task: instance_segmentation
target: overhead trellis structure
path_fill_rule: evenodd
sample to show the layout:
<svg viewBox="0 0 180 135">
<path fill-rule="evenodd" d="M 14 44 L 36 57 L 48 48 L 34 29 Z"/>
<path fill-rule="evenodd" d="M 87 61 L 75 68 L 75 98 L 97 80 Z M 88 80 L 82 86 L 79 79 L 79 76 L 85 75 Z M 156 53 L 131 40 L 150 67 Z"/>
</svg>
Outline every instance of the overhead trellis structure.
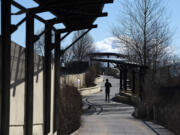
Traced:
<svg viewBox="0 0 180 135">
<path fill-rule="evenodd" d="M 120 82 L 119 93 L 121 93 L 124 89 L 126 92 L 127 88 L 127 84 L 128 72 L 131 72 L 131 78 L 132 82 L 131 87 L 132 85 L 132 93 L 135 94 L 137 93 L 136 87 L 137 77 L 139 80 L 139 96 L 142 100 L 143 89 L 142 85 L 144 82 L 144 72 L 147 67 L 144 66 L 144 65 L 134 62 L 129 61 L 127 55 L 117 53 L 113 53 L 105 52 L 103 53 L 93 53 L 89 54 L 90 56 L 90 63 L 92 64 L 93 61 L 99 62 L 103 62 L 108 63 L 107 68 L 109 69 L 110 66 L 109 63 L 112 63 L 116 65 L 116 68 L 118 68 L 120 72 L 119 76 Z M 138 76 L 136 75 L 137 73 L 138 75 Z"/>
<path fill-rule="evenodd" d="M 44 100 L 44 135 L 47 135 L 50 131 L 50 103 L 51 73 L 51 52 L 54 48 L 55 52 L 55 56 L 54 91 L 55 100 L 54 109 L 54 131 L 58 131 L 59 120 L 56 116 L 60 115 L 58 110 L 59 108 L 56 103 L 59 102 L 59 91 L 60 83 L 59 78 L 60 56 L 68 49 L 72 46 L 82 37 L 92 29 L 98 27 L 92 23 L 99 17 L 103 17 L 108 15 L 102 12 L 105 3 L 113 3 L 113 0 L 33 0 L 39 4 L 39 6 L 31 8 L 25 8 L 22 4 L 17 2 L 13 0 L 1 0 L 1 21 L 1 34 L 2 40 L 0 46 L 0 72 L 1 76 L 0 80 L 1 104 L 0 134 L 5 135 L 9 135 L 10 94 L 10 56 L 11 34 L 17 30 L 20 25 L 24 22 L 26 22 L 26 45 L 25 68 L 25 104 L 24 135 L 32 135 L 33 115 L 33 84 L 34 62 L 34 44 L 44 33 L 45 35 L 45 45 L 44 49 L 45 51 L 43 72 Z M 66 48 L 64 50 L 60 50 L 60 45 L 61 41 L 67 37 L 70 33 L 76 30 L 81 30 L 86 29 L 88 30 L 83 34 L 76 40 Z M 45 29 L 39 35 L 35 35 L 34 30 L 34 18 L 45 24 Z M 11 24 L 11 15 L 20 15 L 25 14 L 27 15 L 20 21 L 14 25 Z M 37 14 L 44 12 L 50 12 L 56 17 L 49 20 L 43 18 Z M 57 29 L 53 26 L 59 23 L 64 23 L 65 28 L 61 29 Z M 12 5 L 21 10 L 15 13 L 11 13 L 11 7 Z M 55 33 L 55 43 L 51 43 L 51 39 L 52 29 Z M 67 33 L 63 36 L 61 36 L 62 33 Z"/>
</svg>

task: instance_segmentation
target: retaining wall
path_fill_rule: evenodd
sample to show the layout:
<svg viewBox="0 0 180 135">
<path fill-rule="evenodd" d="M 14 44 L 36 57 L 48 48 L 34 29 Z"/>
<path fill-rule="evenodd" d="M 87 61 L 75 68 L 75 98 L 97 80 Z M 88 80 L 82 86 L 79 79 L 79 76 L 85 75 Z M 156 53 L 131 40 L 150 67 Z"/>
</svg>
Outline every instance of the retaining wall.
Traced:
<svg viewBox="0 0 180 135">
<path fill-rule="evenodd" d="M 24 135 L 24 121 L 25 101 L 25 85 L 24 81 L 25 75 L 25 49 L 15 43 L 11 43 L 11 79 L 10 100 L 10 135 Z M 44 96 L 43 89 L 43 59 L 42 57 L 35 54 L 34 59 L 34 87 L 33 108 L 33 135 L 43 135 L 43 121 L 44 103 L 43 101 L 44 99 L 43 94 Z M 76 74 L 63 76 L 60 78 L 61 82 L 61 85 L 65 83 L 70 84 L 72 84 L 71 83 L 80 88 L 84 85 L 84 78 L 85 74 L 83 73 L 81 74 Z M 49 135 L 53 135 L 53 114 L 54 107 L 53 109 L 54 103 L 54 66 L 55 65 L 51 64 L 51 118 L 50 131 Z"/>
</svg>

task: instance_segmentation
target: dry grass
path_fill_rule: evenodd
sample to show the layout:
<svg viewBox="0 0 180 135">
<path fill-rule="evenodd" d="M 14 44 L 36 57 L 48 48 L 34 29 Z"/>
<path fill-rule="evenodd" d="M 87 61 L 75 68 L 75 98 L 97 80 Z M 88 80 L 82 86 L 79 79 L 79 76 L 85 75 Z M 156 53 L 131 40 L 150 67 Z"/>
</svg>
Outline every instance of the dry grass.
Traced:
<svg viewBox="0 0 180 135">
<path fill-rule="evenodd" d="M 139 114 L 138 115 L 139 118 L 148 119 L 155 119 L 156 121 L 161 123 L 168 128 L 174 131 L 175 133 L 180 134 L 180 128 L 179 130 L 180 120 L 180 86 L 179 81 L 180 83 L 180 77 L 173 77 L 166 75 L 162 74 L 158 75 L 153 75 L 149 73 L 146 77 L 144 88 L 144 92 L 145 100 L 141 103 L 138 104 L 137 109 Z"/>
<path fill-rule="evenodd" d="M 79 92 L 76 87 L 72 86 L 65 85 L 62 89 L 61 98 L 60 115 L 61 113 L 60 120 L 60 131 L 62 135 L 67 135 L 71 133 L 80 127 L 81 122 L 82 106 L 82 98 Z"/>
</svg>

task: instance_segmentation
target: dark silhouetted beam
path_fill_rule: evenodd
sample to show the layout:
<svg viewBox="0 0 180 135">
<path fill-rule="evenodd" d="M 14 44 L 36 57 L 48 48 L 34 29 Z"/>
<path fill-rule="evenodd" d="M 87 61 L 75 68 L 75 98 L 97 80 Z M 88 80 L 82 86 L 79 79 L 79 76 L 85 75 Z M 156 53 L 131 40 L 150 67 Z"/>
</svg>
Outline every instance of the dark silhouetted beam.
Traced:
<svg viewBox="0 0 180 135">
<path fill-rule="evenodd" d="M 27 9 L 23 7 L 23 6 L 18 3 L 14 1 L 11 1 L 12 5 L 19 9 L 23 11 L 26 11 Z M 48 22 L 41 17 L 37 15 L 34 15 L 35 18 L 41 22 L 45 24 Z M 51 29 L 55 31 L 57 29 L 54 27 Z"/>
<path fill-rule="evenodd" d="M 61 29 L 57 30 L 61 33 L 68 32 L 76 31 L 84 29 L 88 29 L 97 28 L 97 25 L 92 25 L 88 26 L 80 26 L 69 28 Z"/>
<path fill-rule="evenodd" d="M 106 52 L 102 53 L 100 52 L 98 53 L 90 53 L 89 55 L 93 57 L 94 55 L 94 57 L 99 56 L 109 56 L 107 55 L 111 56 L 115 56 L 123 58 L 127 58 L 127 55 L 122 54 L 118 53 L 114 53 Z"/>
<path fill-rule="evenodd" d="M 89 30 L 88 30 L 85 32 L 78 38 L 73 42 L 66 48 L 62 51 L 65 52 L 77 42 L 91 30 L 90 28 Z"/>
<path fill-rule="evenodd" d="M 90 18 L 99 17 L 103 17 L 108 16 L 108 13 L 102 13 L 98 14 L 87 15 L 81 16 L 73 16 L 69 15 L 66 17 L 54 18 L 47 21 L 54 24 L 65 22 L 63 21 L 74 20 L 72 21 L 77 20 L 78 20 L 82 18 L 82 17 L 86 17 L 87 19 Z"/>
<path fill-rule="evenodd" d="M 0 25 L 2 32 L 2 40 L 0 44 L 0 101 L 0 107 L 1 107 L 0 111 L 1 116 L 0 117 L 0 135 L 9 135 L 9 129 L 10 111 L 10 62 L 11 42 L 11 36 L 10 31 L 11 27 L 11 15 L 10 17 L 11 9 L 11 0 L 1 0 L 1 6 L 0 4 L 1 14 L 0 18 L 1 17 L 0 21 L 2 21 L 1 26 Z"/>
<path fill-rule="evenodd" d="M 45 51 L 44 62 L 43 79 L 44 98 L 44 135 L 47 135 L 50 131 L 50 120 L 51 112 L 50 114 L 51 106 L 51 51 L 50 47 L 51 43 L 51 30 L 50 30 L 45 33 L 45 45 L 44 49 Z M 48 27 L 47 23 L 45 26 L 45 29 L 49 28 Z"/>
<path fill-rule="evenodd" d="M 57 131 L 59 135 L 60 119 L 60 105 L 61 107 L 60 100 L 60 33 L 56 31 L 55 34 L 55 44 L 58 44 L 55 47 L 55 65 L 54 80 L 54 116 L 53 114 L 54 118 L 53 117 L 54 121 L 54 125 L 53 129 L 54 131 L 52 132 L 56 132 Z"/>
<path fill-rule="evenodd" d="M 61 43 L 58 43 L 60 42 L 66 38 L 71 32 L 68 32 L 68 33 L 64 35 L 61 39 L 59 39 L 59 42 L 57 42 L 55 42 L 55 43 L 51 45 L 51 50 L 56 48 L 56 46 L 60 44 Z"/>
<path fill-rule="evenodd" d="M 134 70 L 132 72 L 132 91 L 134 95 L 136 92 L 135 88 L 136 88 L 135 84 L 136 86 L 136 74 Z"/>
<path fill-rule="evenodd" d="M 19 11 L 15 13 L 12 14 L 15 15 L 20 15 L 28 12 L 39 13 L 49 11 L 53 9 L 57 8 L 58 11 L 62 9 L 63 9 L 63 12 L 64 11 L 68 13 L 79 14 L 87 14 L 87 15 L 90 13 L 82 12 L 81 12 L 76 9 L 76 11 L 72 10 L 66 10 L 63 8 L 65 8 L 69 7 L 68 8 L 72 7 L 72 9 L 78 7 L 82 6 L 85 7 L 95 6 L 101 4 L 109 3 L 113 3 L 113 0 L 98 0 L 94 1 L 82 1 L 76 2 L 78 1 L 70 2 L 60 2 L 62 3 L 56 2 L 47 2 L 40 5 L 41 6 L 31 8 L 24 10 Z"/>
<path fill-rule="evenodd" d="M 25 135 L 31 135 L 33 134 L 32 130 L 33 130 L 32 126 L 33 128 L 33 88 L 34 80 L 33 82 L 34 70 L 34 36 L 34 18 L 32 17 L 26 21 L 26 39 L 25 62 L 25 120 L 25 127 L 24 125 L 25 132 L 24 130 Z M 27 13 L 27 17 L 32 15 L 29 13 Z"/>
<path fill-rule="evenodd" d="M 121 69 L 120 71 L 120 85 L 119 94 L 123 89 L 123 73 Z"/>
</svg>

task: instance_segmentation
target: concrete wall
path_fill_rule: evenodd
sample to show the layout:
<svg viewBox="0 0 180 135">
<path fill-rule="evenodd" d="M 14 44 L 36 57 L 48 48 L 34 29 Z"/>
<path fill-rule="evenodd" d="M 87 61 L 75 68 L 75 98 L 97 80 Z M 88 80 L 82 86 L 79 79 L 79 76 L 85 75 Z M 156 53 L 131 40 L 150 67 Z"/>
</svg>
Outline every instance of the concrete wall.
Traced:
<svg viewBox="0 0 180 135">
<path fill-rule="evenodd" d="M 78 88 L 80 88 L 84 86 L 85 84 L 85 73 L 80 73 L 82 74 L 75 74 L 65 75 L 61 76 L 60 81 L 61 79 L 61 83 L 62 85 L 65 84 L 71 84 Z"/>
<path fill-rule="evenodd" d="M 99 76 L 101 77 L 97 77 L 95 80 L 95 82 L 96 86 L 87 88 L 82 88 L 78 89 L 80 92 L 82 96 L 84 96 L 92 94 L 97 93 L 101 91 L 101 84 L 103 81 L 103 76 Z"/>
<path fill-rule="evenodd" d="M 11 76 L 10 103 L 10 135 L 23 135 L 24 129 L 24 120 L 25 100 L 25 85 L 24 81 L 25 73 L 25 49 L 22 47 L 12 42 L 11 47 Z M 42 57 L 35 55 L 34 58 L 35 69 L 34 72 L 35 72 L 34 79 L 34 86 L 33 113 L 33 135 L 39 135 L 43 134 L 43 82 L 42 61 Z"/>
<path fill-rule="evenodd" d="M 11 48 L 11 75 L 10 104 L 10 135 L 23 135 L 24 129 L 24 120 L 25 100 L 25 85 L 24 81 L 25 73 L 25 53 L 24 48 L 14 43 L 12 43 Z M 34 85 L 33 114 L 33 135 L 43 135 L 43 93 L 43 79 L 42 62 L 43 60 L 41 56 L 35 55 L 34 58 L 35 69 L 34 72 Z M 61 85 L 65 83 L 68 84 L 73 84 L 77 87 L 81 88 L 84 84 L 85 73 L 81 74 L 77 74 L 62 76 L 61 79 Z M 51 78 L 51 123 L 50 127 L 51 131 L 50 131 L 49 135 L 53 135 L 53 120 L 54 92 L 54 67 L 52 63 L 51 65 L 51 73 L 52 71 Z M 78 78 L 80 81 L 79 86 L 78 83 Z"/>
</svg>

